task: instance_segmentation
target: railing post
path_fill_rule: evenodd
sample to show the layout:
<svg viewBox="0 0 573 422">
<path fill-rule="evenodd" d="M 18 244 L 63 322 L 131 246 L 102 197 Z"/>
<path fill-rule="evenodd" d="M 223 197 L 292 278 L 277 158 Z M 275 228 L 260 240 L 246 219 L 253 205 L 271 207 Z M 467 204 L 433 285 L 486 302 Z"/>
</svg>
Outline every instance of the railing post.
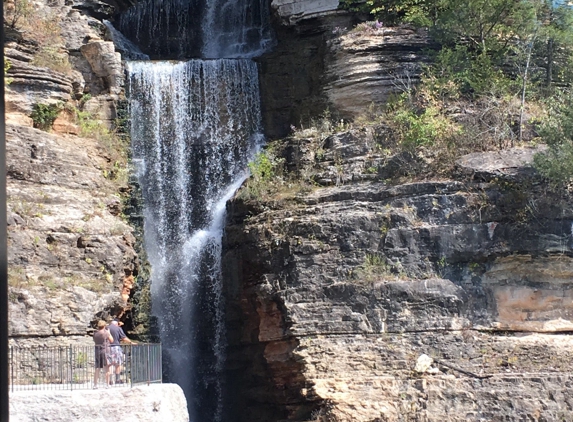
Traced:
<svg viewBox="0 0 573 422">
<path fill-rule="evenodd" d="M 14 351 L 14 347 L 12 346 L 10 346 L 10 362 L 11 380 L 10 378 L 11 389 L 12 393 L 14 390 L 14 356 L 13 358 Z"/>
<path fill-rule="evenodd" d="M 59 364 L 58 362 L 59 369 L 60 383 L 63 384 L 64 384 L 64 377 L 65 375 L 63 369 L 63 359 L 62 357 L 63 353 L 63 349 L 61 346 L 57 349 L 59 349 Z"/>
<path fill-rule="evenodd" d="M 148 342 L 147 347 L 147 376 L 148 380 L 147 385 L 151 384 L 150 383 L 151 374 L 150 369 L 150 345 Z"/>
<path fill-rule="evenodd" d="M 70 372 L 70 390 L 73 390 L 73 347 L 71 344 L 69 347 L 69 354 Z"/>
<path fill-rule="evenodd" d="M 129 361 L 130 369 L 130 388 L 133 388 L 133 376 L 134 378 L 133 369 L 134 351 L 134 345 L 130 345 L 130 357 Z"/>
</svg>

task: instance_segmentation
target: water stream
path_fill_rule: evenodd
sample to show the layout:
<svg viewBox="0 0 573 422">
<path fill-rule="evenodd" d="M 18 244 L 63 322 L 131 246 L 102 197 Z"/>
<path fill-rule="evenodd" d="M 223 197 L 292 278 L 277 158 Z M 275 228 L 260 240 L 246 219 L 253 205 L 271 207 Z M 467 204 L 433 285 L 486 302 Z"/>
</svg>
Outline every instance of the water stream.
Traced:
<svg viewBox="0 0 573 422">
<path fill-rule="evenodd" d="M 131 61 L 127 63 L 133 161 L 144 198 L 144 218 L 145 246 L 152 269 L 151 276 L 152 314 L 157 317 L 160 337 L 163 344 L 165 380 L 181 385 L 187 398 L 191 422 L 221 421 L 223 417 L 223 389 L 222 373 L 225 357 L 224 306 L 222 298 L 221 249 L 226 204 L 247 176 L 247 164 L 263 141 L 259 95 L 257 65 L 248 58 L 261 53 L 269 44 L 268 13 L 263 0 L 247 1 L 214 0 L 196 10 L 203 18 L 200 50 L 205 58 L 182 61 Z M 183 15 L 199 1 L 157 0 L 156 4 L 140 3 L 122 17 L 122 24 L 141 29 L 159 5 L 171 8 L 182 7 Z M 185 28 L 190 19 L 167 14 L 162 17 L 156 14 L 149 26 L 157 28 L 153 45 L 140 46 L 145 53 L 157 54 L 158 39 L 172 35 L 169 25 Z M 184 35 L 181 42 L 198 39 Z"/>
</svg>

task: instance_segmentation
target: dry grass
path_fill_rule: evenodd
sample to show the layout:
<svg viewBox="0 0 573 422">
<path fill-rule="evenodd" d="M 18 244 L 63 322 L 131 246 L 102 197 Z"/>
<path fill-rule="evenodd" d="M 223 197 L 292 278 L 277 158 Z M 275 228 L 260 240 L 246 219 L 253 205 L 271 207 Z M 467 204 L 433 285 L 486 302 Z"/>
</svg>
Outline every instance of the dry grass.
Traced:
<svg viewBox="0 0 573 422">
<path fill-rule="evenodd" d="M 64 44 L 61 32 L 61 18 L 58 13 L 49 7 L 41 7 L 28 0 L 15 0 L 4 2 L 4 7 L 5 21 L 9 26 L 22 32 L 25 39 L 32 41 L 38 47 L 32 64 L 41 67 L 46 67 L 58 72 L 70 75 L 72 68 L 68 60 L 68 56 L 67 52 L 64 48 Z"/>
</svg>

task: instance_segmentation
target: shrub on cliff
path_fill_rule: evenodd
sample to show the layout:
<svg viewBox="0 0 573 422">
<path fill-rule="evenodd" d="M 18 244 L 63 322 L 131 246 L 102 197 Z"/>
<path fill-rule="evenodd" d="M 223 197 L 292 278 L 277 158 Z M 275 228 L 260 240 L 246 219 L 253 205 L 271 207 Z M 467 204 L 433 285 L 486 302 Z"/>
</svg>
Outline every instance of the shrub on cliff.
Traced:
<svg viewBox="0 0 573 422">
<path fill-rule="evenodd" d="M 55 120 L 62 109 L 62 104 L 46 104 L 38 103 L 33 105 L 33 110 L 30 116 L 32 118 L 34 126 L 35 127 L 42 130 L 49 130 L 52 126 Z"/>
<path fill-rule="evenodd" d="M 254 158 L 248 165 L 250 176 L 246 184 L 239 193 L 239 197 L 246 200 L 259 200 L 266 196 L 275 193 L 278 188 L 282 183 L 282 167 L 284 163 L 284 159 L 277 156 L 271 144 L 266 149 L 256 154 Z"/>
<path fill-rule="evenodd" d="M 551 99 L 549 103 L 549 113 L 540 128 L 539 133 L 541 138 L 548 146 L 548 150 L 535 156 L 535 165 L 539 172 L 555 184 L 562 185 L 569 183 L 573 180 L 573 92 L 569 89 Z"/>
</svg>

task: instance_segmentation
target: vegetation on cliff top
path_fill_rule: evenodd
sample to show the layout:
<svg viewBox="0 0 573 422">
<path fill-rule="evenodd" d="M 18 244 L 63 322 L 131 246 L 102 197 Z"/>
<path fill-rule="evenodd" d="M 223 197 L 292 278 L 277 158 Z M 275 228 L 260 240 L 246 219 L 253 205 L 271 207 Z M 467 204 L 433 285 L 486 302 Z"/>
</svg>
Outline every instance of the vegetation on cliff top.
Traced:
<svg viewBox="0 0 573 422">
<path fill-rule="evenodd" d="M 72 69 L 68 56 L 63 47 L 64 43 L 61 33 L 61 16 L 51 8 L 42 8 L 35 4 L 29 0 L 8 0 L 3 3 L 4 9 L 4 26 L 24 34 L 27 41 L 31 42 L 36 50 L 32 64 L 41 67 L 46 67 L 65 74 L 70 74 Z"/>
<path fill-rule="evenodd" d="M 572 114 L 573 46 L 573 10 L 567 2 L 540 0 L 389 0 L 341 0 L 341 6 L 346 9 L 371 13 L 378 25 L 408 23 L 427 28 L 430 34 L 440 47 L 430 52 L 431 63 L 423 68 L 420 84 L 414 86 L 407 77 L 397 81 L 402 90 L 379 118 L 392 126 L 398 146 L 408 150 L 432 147 L 440 153 L 436 168 L 447 168 L 451 158 L 472 151 L 497 149 L 534 142 L 546 142 L 550 147 L 549 152 L 535 160 L 539 170 L 554 181 L 561 182 L 569 181 L 573 175 L 573 168 L 570 164 L 573 148 L 573 141 L 564 130 Z"/>
<path fill-rule="evenodd" d="M 417 69 L 408 69 L 393 81 L 398 93 L 383 107 L 374 105 L 353 122 L 341 121 L 326 110 L 323 116 L 312 121 L 309 127 L 293 128 L 291 139 L 305 140 L 314 160 L 307 168 L 307 174 L 291 174 L 285 162 L 280 142 L 273 143 L 250 164 L 252 176 L 240 194 L 243 199 L 283 199 L 312 188 L 315 182 L 313 165 L 321 161 L 321 146 L 329 136 L 348 129 L 378 125 L 385 128 L 378 152 L 387 157 L 395 156 L 408 157 L 400 162 L 400 177 L 449 176 L 458 157 L 469 153 L 545 143 L 550 148 L 536 156 L 535 164 L 540 173 L 557 185 L 567 185 L 573 178 L 573 102 L 573 9 L 565 3 L 542 0 L 472 0 L 468 2 L 457 0 L 341 0 L 341 7 L 351 10 L 370 13 L 376 20 L 359 24 L 348 35 L 355 36 L 382 33 L 386 24 L 411 24 L 427 28 L 437 46 L 427 52 L 430 61 Z M 379 168 L 374 164 L 364 171 L 373 175 L 379 174 Z"/>
</svg>

